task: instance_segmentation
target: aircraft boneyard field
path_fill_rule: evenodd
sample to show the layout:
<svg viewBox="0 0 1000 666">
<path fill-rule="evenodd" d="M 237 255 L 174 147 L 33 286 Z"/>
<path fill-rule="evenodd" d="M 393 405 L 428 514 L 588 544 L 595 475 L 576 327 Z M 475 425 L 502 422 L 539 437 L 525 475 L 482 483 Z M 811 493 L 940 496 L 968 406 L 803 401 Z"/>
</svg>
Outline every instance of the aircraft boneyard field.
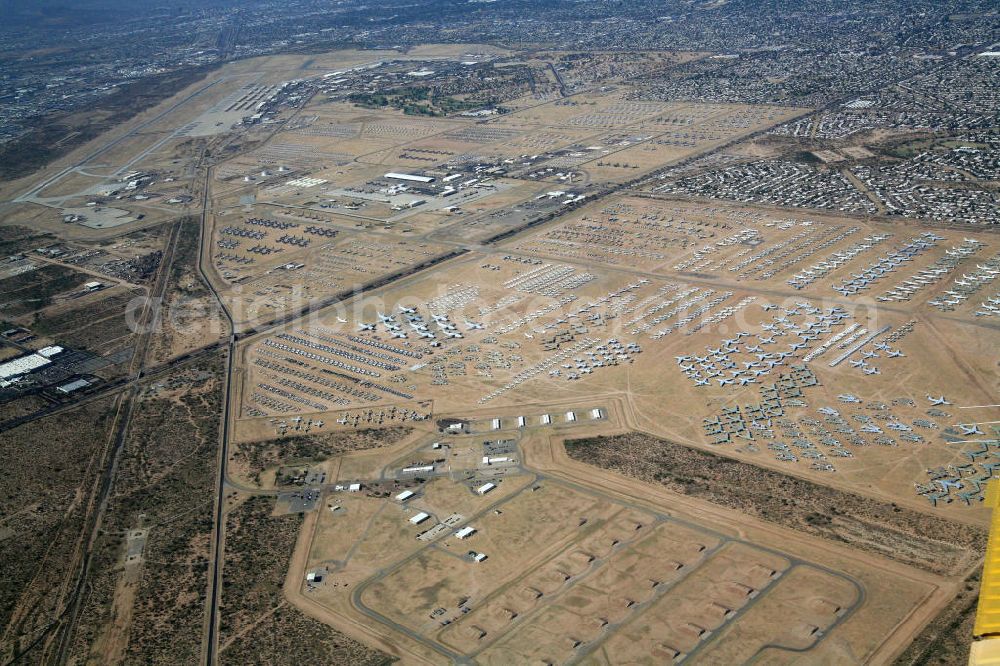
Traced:
<svg viewBox="0 0 1000 666">
<path fill-rule="evenodd" d="M 95 239 L 165 218 L 193 201 L 204 200 L 200 269 L 234 323 L 226 490 L 277 495 L 277 513 L 306 513 L 284 587 L 286 599 L 309 615 L 409 663 L 793 663 L 885 663 L 892 660 L 954 594 L 976 559 L 964 551 L 939 566 L 918 566 L 909 554 L 864 550 L 674 490 L 659 478 L 602 469 L 568 454 L 572 440 L 642 434 L 746 464 L 864 503 L 904 512 L 911 525 L 943 517 L 971 531 L 985 526 L 984 485 L 1000 468 L 997 320 L 1000 304 L 1000 243 L 994 234 L 894 222 L 878 217 L 669 197 L 658 188 L 662 171 L 811 111 L 776 106 L 640 101 L 624 79 L 569 94 L 525 91 L 486 113 L 444 111 L 423 116 L 337 93 L 344 81 L 419 80 L 510 55 L 486 46 L 269 59 L 255 69 L 232 64 L 187 104 L 24 195 L 18 202 L 51 208 L 49 225 L 83 210 L 73 233 Z M 246 128 L 233 155 L 194 180 L 193 138 L 223 134 L 268 103 L 277 105 L 267 121 Z M 399 428 L 400 438 L 327 458 L 289 442 Z M 161 192 L 90 207 L 94 197 L 132 191 L 129 174 L 156 168 Z M 316 85 L 300 99 L 296 92 L 305 80 Z M 255 446 L 278 454 L 254 458 Z"/>
<path fill-rule="evenodd" d="M 913 511 L 982 526 L 982 486 L 1000 465 L 994 406 L 998 381 L 995 317 L 1000 246 L 991 234 L 905 226 L 872 219 L 667 198 L 656 191 L 655 171 L 802 113 L 777 107 L 633 102 L 626 87 L 611 86 L 587 95 L 512 101 L 510 113 L 481 117 L 419 118 L 315 98 L 257 148 L 213 169 L 210 194 L 215 204 L 204 239 L 213 282 L 245 333 L 238 347 L 232 431 L 236 447 L 278 437 L 402 426 L 414 429 L 401 443 L 309 465 L 317 489 L 289 500 L 309 511 L 284 588 L 303 611 L 410 661 L 595 663 L 770 660 L 887 661 L 949 597 L 964 566 L 933 572 L 744 516 L 732 510 L 568 459 L 562 440 L 638 431 Z M 276 489 L 284 472 L 277 464 L 255 478 L 232 466 L 234 483 Z M 618 192 L 619 185 L 650 177 L 649 186 Z"/>
<path fill-rule="evenodd" d="M 781 267 L 780 253 L 806 262 L 812 243 L 825 244 L 816 257 L 859 256 L 900 258 L 899 267 L 876 276 L 884 284 L 866 289 L 874 295 L 971 247 L 982 256 L 991 253 L 990 238 L 975 245 L 950 232 L 905 234 L 884 225 L 823 226 L 807 219 L 745 219 L 737 232 L 735 211 L 665 208 L 663 224 L 649 218 L 648 201 L 625 199 L 584 208 L 568 222 L 552 224 L 491 250 L 476 250 L 382 292 L 378 300 L 364 299 L 252 339 L 242 348 L 241 419 L 237 430 L 260 435 L 290 428 L 290 417 L 323 418 L 330 427 L 355 427 L 446 415 L 489 420 L 505 411 L 514 419 L 517 405 L 585 404 L 612 397 L 621 404 L 626 426 L 915 506 L 928 505 L 980 521 L 979 488 L 991 471 L 990 424 L 976 425 L 977 405 L 987 405 L 996 374 L 990 338 L 976 335 L 975 318 L 961 313 L 921 318 L 907 304 L 933 298 L 955 278 L 939 277 L 911 301 L 883 302 L 871 297 L 847 298 L 829 288 L 864 272 L 850 261 L 820 279 L 817 288 L 787 289 L 796 269 Z M 681 236 L 675 248 L 661 241 L 657 254 L 623 262 L 622 255 L 651 245 L 647 232 L 627 243 L 576 241 L 587 256 L 532 251 L 597 215 L 638 220 L 661 229 L 655 238 Z M 948 495 L 936 479 L 966 479 L 962 493 Z M 731 240 L 753 236 L 757 244 Z"/>
</svg>

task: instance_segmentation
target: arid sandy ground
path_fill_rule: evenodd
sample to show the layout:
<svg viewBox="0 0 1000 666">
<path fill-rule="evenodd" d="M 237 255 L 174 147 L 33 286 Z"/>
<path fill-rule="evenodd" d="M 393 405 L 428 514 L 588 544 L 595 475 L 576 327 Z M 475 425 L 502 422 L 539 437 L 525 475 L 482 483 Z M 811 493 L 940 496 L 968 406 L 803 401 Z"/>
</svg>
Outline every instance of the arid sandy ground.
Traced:
<svg viewBox="0 0 1000 666">
<path fill-rule="evenodd" d="M 159 470 L 148 486 L 212 507 L 217 527 L 188 515 L 181 545 L 158 542 L 169 530 L 152 528 L 153 545 L 186 586 L 173 602 L 143 555 L 145 523 L 131 504 L 110 504 L 117 536 L 98 541 L 100 584 L 85 610 L 87 636 L 71 646 L 78 659 L 121 660 L 155 638 L 154 619 L 180 616 L 193 628 L 206 608 L 202 640 L 235 664 L 253 653 L 240 642 L 258 630 L 306 637 L 302 653 L 274 641 L 269 654 L 298 659 L 417 663 L 891 663 L 959 594 L 979 563 L 988 517 L 980 491 L 999 466 L 996 433 L 1000 363 L 997 318 L 981 316 L 1000 270 L 1000 243 L 993 233 L 829 211 L 821 212 L 662 194 L 661 175 L 723 149 L 742 158 L 780 150 L 755 137 L 812 109 L 780 106 L 636 100 L 631 79 L 644 63 L 616 70 L 610 55 L 596 54 L 572 74 L 594 82 L 569 95 L 544 51 L 522 54 L 545 75 L 483 116 L 425 107 L 425 116 L 339 93 L 330 82 L 258 123 L 234 124 L 229 107 L 289 81 L 322 81 L 365 71 L 418 84 L 426 67 L 464 68 L 471 46 L 433 45 L 407 51 L 352 51 L 236 62 L 24 182 L 4 185 L 10 250 L 27 254 L 6 270 L 5 322 L 37 329 L 38 344 L 65 341 L 106 359 L 130 350 L 138 338 L 118 313 L 133 298 L 162 293 L 154 308 L 162 320 L 140 358 L 102 371 L 142 398 L 123 460 L 135 473 Z M 155 173 L 158 188 L 148 199 L 109 191 L 131 170 Z M 177 411 L 191 434 L 176 442 L 157 418 Z M 645 55 L 657 67 L 704 58 L 692 53 Z M 472 64 L 517 56 L 479 44 Z M 89 226 L 62 219 L 74 210 L 92 211 Z M 101 278 L 107 288 L 80 295 L 82 283 Z M 42 409 L 28 399 L 15 410 L 18 419 Z M 198 652 L 196 630 L 182 647 Z"/>
</svg>

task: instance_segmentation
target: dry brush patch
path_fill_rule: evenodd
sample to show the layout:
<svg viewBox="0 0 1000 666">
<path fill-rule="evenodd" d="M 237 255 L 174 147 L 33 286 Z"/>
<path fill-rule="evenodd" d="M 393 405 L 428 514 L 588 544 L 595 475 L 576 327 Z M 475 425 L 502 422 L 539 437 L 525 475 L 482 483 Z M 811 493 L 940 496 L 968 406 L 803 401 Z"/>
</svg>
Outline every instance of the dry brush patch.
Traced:
<svg viewBox="0 0 1000 666">
<path fill-rule="evenodd" d="M 389 658 L 302 614 L 283 600 L 282 588 L 303 516 L 296 514 L 272 516 L 273 498 L 256 496 L 249 499 L 231 512 L 227 520 L 222 602 L 220 610 L 221 658 L 223 663 L 241 664 L 246 663 L 288 664 L 311 663 L 361 664 L 372 665 L 388 663 Z"/>
<path fill-rule="evenodd" d="M 971 646 L 980 585 L 980 574 L 978 570 L 967 578 L 958 594 L 924 629 L 915 639 L 910 646 L 895 662 L 895 666 L 922 666 L 958 664 L 967 661 Z"/>
<path fill-rule="evenodd" d="M 0 660 L 5 663 L 29 645 L 54 621 L 60 610 L 58 592 L 71 576 L 72 556 L 84 524 L 84 510 L 96 479 L 97 465 L 91 465 L 108 440 L 113 414 L 114 397 L 92 402 L 74 410 L 44 418 L 3 433 L 0 442 L 4 473 L 0 480 L 0 624 L 4 627 L 0 644 Z M 23 658 L 31 660 L 30 653 Z"/>
<path fill-rule="evenodd" d="M 34 124 L 31 131 L 0 147 L 0 182 L 23 178 L 52 163 L 79 147 L 164 101 L 203 79 L 216 68 L 215 64 L 185 68 L 140 79 L 119 87 L 94 106 L 75 112 L 57 112 L 44 117 Z"/>
<path fill-rule="evenodd" d="M 150 343 L 153 359 L 160 361 L 218 340 L 223 332 L 221 311 L 198 273 L 198 260 L 200 248 L 200 219 L 188 216 L 182 220 L 177 244 L 169 273 L 160 318 L 160 328 L 153 333 Z"/>
<path fill-rule="evenodd" d="M 658 483 L 676 492 L 734 509 L 777 524 L 838 542 L 943 575 L 958 575 L 968 570 L 984 553 L 987 532 L 981 528 L 956 523 L 886 502 L 839 490 L 746 463 L 716 455 L 640 433 L 566 441 L 566 449 L 571 458 L 648 482 Z"/>
<path fill-rule="evenodd" d="M 133 336 L 126 313 L 130 302 L 144 293 L 140 290 L 133 289 L 110 296 L 94 303 L 46 315 L 37 314 L 29 324 L 34 332 L 51 337 L 66 345 L 98 352 L 108 352 L 110 344 L 114 343 L 114 347 L 118 348 L 131 343 Z"/>
<path fill-rule="evenodd" d="M 3 403 L 0 407 L 0 418 L 7 419 L 13 419 L 33 414 L 51 404 L 38 394 L 27 394 Z"/>
<path fill-rule="evenodd" d="M 266 613 L 274 609 L 282 600 L 281 589 L 302 520 L 301 514 L 271 515 L 273 510 L 273 497 L 254 496 L 232 511 L 227 518 L 222 600 L 220 610 L 220 638 L 223 643 L 243 633 Z M 253 640 L 254 631 L 245 640 Z"/>
<path fill-rule="evenodd" d="M 34 270 L 0 280 L 0 292 L 2 300 L 0 311 L 6 317 L 19 317 L 51 305 L 56 296 L 82 286 L 84 282 L 92 278 L 87 274 L 61 265 L 43 265 Z"/>
<path fill-rule="evenodd" d="M 121 464 L 121 484 L 115 498 L 124 529 L 136 524 L 140 512 L 151 529 L 146 545 L 144 572 L 138 591 L 126 659 L 147 662 L 191 662 L 199 659 L 212 524 L 212 511 L 222 387 L 222 361 L 221 354 L 183 371 L 174 390 L 164 386 L 145 396 L 133 423 L 132 435 Z"/>
<path fill-rule="evenodd" d="M 9 224 L 0 226 L 0 256 L 9 256 L 17 254 L 54 242 L 57 238 L 50 233 L 37 231 L 28 226 Z"/>
<path fill-rule="evenodd" d="M 195 663 L 199 660 L 213 521 L 212 516 L 223 380 L 222 354 L 173 371 L 170 375 L 144 385 L 133 414 L 113 484 L 88 586 L 88 592 L 74 637 L 73 656 L 76 661 L 103 661 L 109 650 L 117 649 L 127 663 Z M 134 600 L 127 602 L 132 614 L 125 628 L 111 633 L 108 628 L 121 610 L 115 606 L 116 585 L 123 575 L 124 534 L 139 526 L 148 528 L 140 574 L 126 584 Z M 115 634 L 117 642 L 107 640 Z"/>
<path fill-rule="evenodd" d="M 226 564 L 221 615 L 222 631 L 221 664 L 265 663 L 276 665 L 288 664 L 323 663 L 377 666 L 391 663 L 393 659 L 350 638 L 323 623 L 306 616 L 283 600 L 281 588 L 301 520 L 300 516 L 270 517 L 271 499 L 253 498 L 234 512 L 229 521 L 226 544 Z"/>
<path fill-rule="evenodd" d="M 117 619 L 113 605 L 117 587 L 124 570 L 125 538 L 123 534 L 102 532 L 98 537 L 91 564 L 91 573 L 88 578 L 85 597 L 82 603 L 79 621 L 74 629 L 68 662 L 72 664 L 85 663 L 90 656 L 91 661 L 109 662 L 114 660 L 107 658 L 109 626 Z M 126 582 L 125 588 L 135 587 L 135 582 Z"/>
<path fill-rule="evenodd" d="M 368 647 L 303 614 L 298 610 L 286 604 L 282 604 L 255 626 L 248 638 L 234 641 L 220 656 L 221 663 L 233 666 L 256 663 L 266 663 L 272 666 L 298 666 L 302 664 L 349 664 L 353 666 L 385 666 L 395 661 L 390 657 Z"/>
<path fill-rule="evenodd" d="M 231 458 L 240 475 L 260 484 L 262 472 L 283 464 L 318 463 L 340 454 L 389 446 L 401 440 L 413 430 L 409 427 L 396 426 L 385 428 L 376 428 L 352 431 L 336 431 L 319 434 L 308 434 L 237 444 Z"/>
</svg>

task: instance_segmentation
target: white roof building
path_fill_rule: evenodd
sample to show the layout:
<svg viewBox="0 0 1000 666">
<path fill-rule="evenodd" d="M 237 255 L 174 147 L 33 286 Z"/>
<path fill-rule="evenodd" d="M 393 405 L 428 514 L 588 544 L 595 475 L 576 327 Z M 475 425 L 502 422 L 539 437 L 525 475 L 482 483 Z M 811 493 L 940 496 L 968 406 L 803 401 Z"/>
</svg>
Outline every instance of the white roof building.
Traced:
<svg viewBox="0 0 1000 666">
<path fill-rule="evenodd" d="M 425 521 L 430 517 L 428 513 L 424 512 L 420 512 L 411 517 L 408 521 L 412 524 L 417 525 Z"/>
<path fill-rule="evenodd" d="M 51 361 L 46 357 L 36 353 L 22 356 L 0 364 L 0 379 L 4 380 L 23 375 L 38 369 L 51 363 Z"/>
<path fill-rule="evenodd" d="M 392 172 L 384 174 L 384 178 L 413 182 L 430 183 L 436 180 L 432 177 L 411 174 Z"/>
<path fill-rule="evenodd" d="M 65 384 L 57 386 L 56 390 L 64 394 L 68 394 L 72 392 L 86 387 L 90 385 L 89 381 L 82 379 L 77 379 Z"/>
<path fill-rule="evenodd" d="M 415 493 L 409 490 L 404 490 L 395 497 L 396 500 L 400 502 L 404 502 L 409 499 L 413 497 Z"/>
<path fill-rule="evenodd" d="M 476 532 L 476 529 L 470 526 L 466 526 L 458 530 L 455 534 L 456 538 L 461 539 L 465 539 L 472 535 Z"/>
</svg>

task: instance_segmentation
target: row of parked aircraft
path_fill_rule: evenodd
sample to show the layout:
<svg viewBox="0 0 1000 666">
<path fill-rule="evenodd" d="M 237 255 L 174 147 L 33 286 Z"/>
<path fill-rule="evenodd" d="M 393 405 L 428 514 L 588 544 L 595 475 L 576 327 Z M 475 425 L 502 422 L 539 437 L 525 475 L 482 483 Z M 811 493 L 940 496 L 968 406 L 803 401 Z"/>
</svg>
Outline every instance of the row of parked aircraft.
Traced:
<svg viewBox="0 0 1000 666">
<path fill-rule="evenodd" d="M 917 255 L 933 247 L 936 241 L 944 240 L 944 238 L 928 232 L 920 235 L 897 249 L 884 255 L 861 272 L 852 274 L 839 285 L 833 287 L 834 291 L 846 295 L 852 295 L 869 288 L 871 284 L 880 280 L 906 262 L 912 261 Z"/>
<path fill-rule="evenodd" d="M 793 276 L 787 283 L 795 289 L 802 289 L 818 279 L 839 268 L 850 261 L 859 254 L 870 249 L 890 237 L 889 234 L 876 235 L 865 237 L 862 242 L 844 250 L 833 253 L 828 259 L 819 262 Z"/>
<path fill-rule="evenodd" d="M 932 284 L 938 282 L 957 268 L 959 263 L 979 250 L 984 244 L 977 240 L 965 238 L 961 246 L 954 246 L 945 252 L 945 256 L 939 259 L 929 266 L 919 271 L 879 297 L 879 301 L 908 301 L 917 292 Z"/>
<path fill-rule="evenodd" d="M 991 297 L 981 303 L 978 310 L 974 313 L 976 317 L 987 316 L 1000 316 L 1000 296 L 996 297 Z"/>
<path fill-rule="evenodd" d="M 949 290 L 944 291 L 942 295 L 934 300 L 929 301 L 929 304 L 942 310 L 949 311 L 963 303 L 982 288 L 996 279 L 1000 274 L 1000 259 L 993 258 L 984 265 L 980 264 L 976 266 L 976 270 L 962 275 L 961 279 L 956 279 Z M 996 295 L 981 304 L 980 308 L 975 314 L 979 316 L 987 316 L 991 314 L 999 314 L 997 309 L 1000 304 L 1000 296 Z"/>
<path fill-rule="evenodd" d="M 731 338 L 722 340 L 717 347 L 706 346 L 707 355 L 682 355 L 674 357 L 680 369 L 697 387 L 709 386 L 714 379 L 720 386 L 735 385 L 745 386 L 757 382 L 758 378 L 785 364 L 787 359 L 797 351 L 805 349 L 822 334 L 830 333 L 832 326 L 840 322 L 849 315 L 839 306 L 823 310 L 807 302 L 798 302 L 783 309 L 783 316 L 772 316 L 772 322 L 761 324 L 761 332 L 756 334 L 740 330 Z M 787 349 L 783 351 L 765 349 L 776 344 L 775 337 L 797 336 L 799 341 L 788 340 Z M 804 315 L 815 316 L 814 320 L 806 322 L 795 322 L 790 318 Z M 737 361 L 730 357 L 735 353 L 751 356 L 752 360 Z M 760 305 L 765 312 L 779 309 L 777 305 L 767 303 Z"/>
<path fill-rule="evenodd" d="M 369 323 L 360 323 L 358 331 L 376 331 L 380 323 L 393 338 L 408 338 L 408 333 L 402 326 L 408 326 L 411 333 L 423 338 L 431 340 L 432 346 L 439 346 L 438 335 L 443 335 L 448 338 L 460 339 L 464 337 L 455 324 L 451 322 L 448 314 L 431 314 L 431 321 L 426 321 L 420 313 L 414 308 L 399 306 L 399 312 L 387 314 L 381 312 L 377 313 L 378 321 Z M 464 324 L 467 330 L 484 330 L 484 324 L 465 319 Z M 402 317 L 405 321 L 401 323 L 396 317 Z M 430 329 L 431 325 L 436 327 L 436 331 Z"/>
</svg>

